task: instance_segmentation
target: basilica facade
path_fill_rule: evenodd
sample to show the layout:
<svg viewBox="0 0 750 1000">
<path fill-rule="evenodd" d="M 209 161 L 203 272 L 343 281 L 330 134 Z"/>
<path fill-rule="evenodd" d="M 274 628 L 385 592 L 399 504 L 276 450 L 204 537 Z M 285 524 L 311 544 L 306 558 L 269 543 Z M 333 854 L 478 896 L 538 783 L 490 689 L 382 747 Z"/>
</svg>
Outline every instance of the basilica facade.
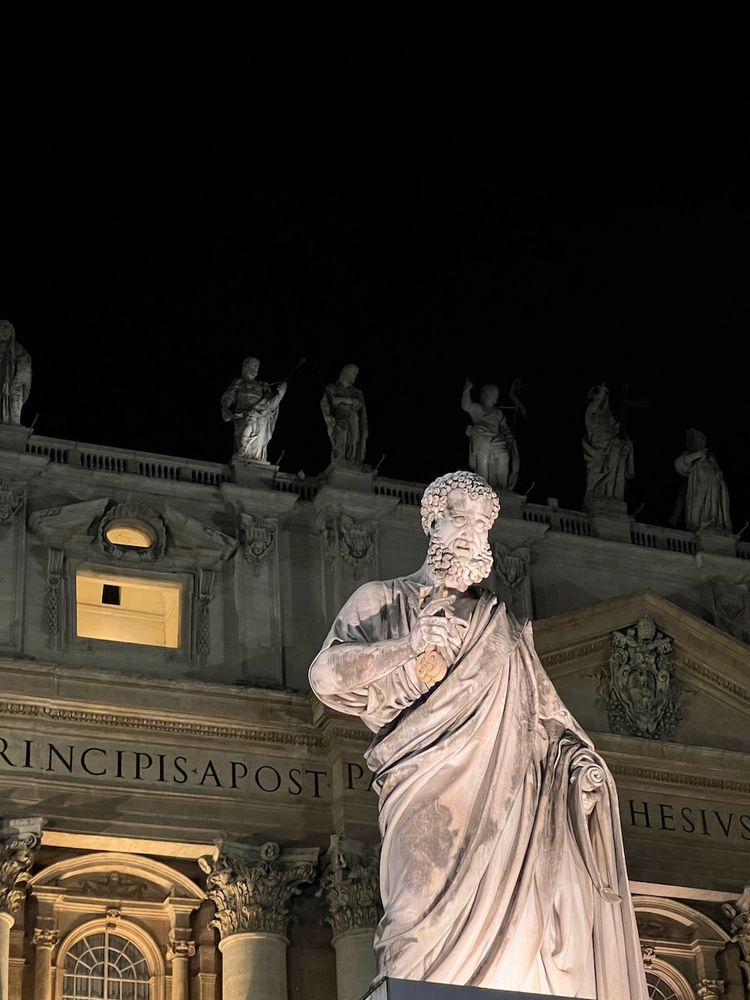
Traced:
<svg viewBox="0 0 750 1000">
<path fill-rule="evenodd" d="M 418 484 L 384 479 L 366 467 L 336 462 L 317 478 L 299 479 L 258 460 L 215 464 L 39 437 L 21 425 L 0 424 L 0 1000 L 220 1000 L 358 1000 L 375 975 L 372 940 L 379 917 L 377 800 L 362 756 L 370 737 L 359 720 L 326 710 L 309 692 L 307 671 L 342 602 L 363 582 L 411 573 L 425 558 Z M 606 759 L 617 781 L 627 862 L 651 995 L 658 1000 L 750 997 L 750 633 L 750 548 L 727 530 L 678 531 L 638 523 L 616 504 L 592 504 L 587 514 L 531 503 L 506 491 L 492 533 L 493 573 L 487 582 L 519 617 L 533 619 L 536 648 L 560 695 Z"/>
</svg>

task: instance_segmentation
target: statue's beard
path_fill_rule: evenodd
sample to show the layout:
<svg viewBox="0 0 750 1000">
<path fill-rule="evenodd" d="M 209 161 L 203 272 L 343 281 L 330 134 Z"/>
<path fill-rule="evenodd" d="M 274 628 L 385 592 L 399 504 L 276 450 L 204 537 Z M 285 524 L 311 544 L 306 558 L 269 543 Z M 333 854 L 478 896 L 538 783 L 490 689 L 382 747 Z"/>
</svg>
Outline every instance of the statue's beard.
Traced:
<svg viewBox="0 0 750 1000">
<path fill-rule="evenodd" d="M 439 538 L 433 535 L 429 541 L 427 557 L 427 566 L 435 582 L 456 590 L 465 591 L 472 585 L 480 582 L 488 576 L 492 568 L 492 554 L 488 542 L 485 542 L 481 549 L 470 554 L 465 553 L 445 545 Z"/>
</svg>

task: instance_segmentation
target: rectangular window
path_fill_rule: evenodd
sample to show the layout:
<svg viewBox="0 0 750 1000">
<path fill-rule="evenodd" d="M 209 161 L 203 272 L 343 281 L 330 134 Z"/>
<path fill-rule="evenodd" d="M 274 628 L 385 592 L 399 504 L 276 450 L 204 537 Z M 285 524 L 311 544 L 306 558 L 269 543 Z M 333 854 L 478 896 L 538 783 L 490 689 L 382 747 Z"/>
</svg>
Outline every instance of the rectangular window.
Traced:
<svg viewBox="0 0 750 1000">
<path fill-rule="evenodd" d="M 76 575 L 76 634 L 81 637 L 172 648 L 179 647 L 181 583 L 115 576 L 79 570 Z"/>
</svg>

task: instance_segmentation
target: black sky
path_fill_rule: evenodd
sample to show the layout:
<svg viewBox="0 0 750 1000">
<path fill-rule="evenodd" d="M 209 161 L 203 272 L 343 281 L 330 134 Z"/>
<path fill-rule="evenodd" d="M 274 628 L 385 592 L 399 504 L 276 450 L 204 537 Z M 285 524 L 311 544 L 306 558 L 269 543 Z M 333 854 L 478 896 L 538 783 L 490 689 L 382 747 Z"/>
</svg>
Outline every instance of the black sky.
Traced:
<svg viewBox="0 0 750 1000">
<path fill-rule="evenodd" d="M 232 428 L 220 420 L 219 397 L 248 353 L 261 357 L 261 377 L 275 382 L 306 355 L 308 362 L 292 379 L 268 455 L 286 471 L 316 474 L 328 463 L 328 444 L 319 406 L 322 387 L 346 362 L 357 362 L 370 416 L 368 459 L 384 476 L 422 481 L 467 464 L 466 417 L 459 404 L 464 377 L 499 383 L 506 404 L 510 380 L 521 375 L 529 420 L 517 424 L 522 469 L 518 485 L 536 503 L 554 495 L 563 506 L 580 509 L 585 479 L 580 442 L 588 387 L 606 380 L 619 407 L 623 391 L 652 405 L 628 411 L 628 431 L 634 443 L 636 475 L 626 494 L 632 511 L 643 504 L 638 520 L 665 524 L 681 482 L 672 467 L 688 426 L 703 428 L 727 478 L 736 528 L 750 519 L 750 429 L 748 419 L 748 207 L 743 178 L 710 156 L 649 158 L 640 148 L 603 161 L 593 154 L 572 159 L 560 148 L 554 158 L 505 164 L 411 165 L 298 164 L 243 177 L 139 168 L 136 184 L 122 171 L 111 185 L 80 179 L 13 206 L 13 235 L 5 241 L 0 312 L 12 321 L 35 366 L 32 394 L 23 416 L 40 434 L 216 461 L 229 459 Z"/>
</svg>

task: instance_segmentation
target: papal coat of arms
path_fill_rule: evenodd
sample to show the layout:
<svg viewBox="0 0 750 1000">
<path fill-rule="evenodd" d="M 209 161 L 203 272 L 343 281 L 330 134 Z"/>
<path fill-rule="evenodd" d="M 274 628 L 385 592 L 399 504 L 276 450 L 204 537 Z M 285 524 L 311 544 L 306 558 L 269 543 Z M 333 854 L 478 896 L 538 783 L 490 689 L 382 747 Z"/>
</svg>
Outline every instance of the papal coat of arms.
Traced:
<svg viewBox="0 0 750 1000">
<path fill-rule="evenodd" d="M 673 640 L 658 630 L 652 618 L 642 617 L 635 626 L 612 633 L 612 647 L 608 665 L 599 671 L 600 692 L 608 714 L 611 731 L 653 739 L 670 739 L 683 714 L 680 706 L 682 689 L 675 677 L 671 657 Z"/>
</svg>

